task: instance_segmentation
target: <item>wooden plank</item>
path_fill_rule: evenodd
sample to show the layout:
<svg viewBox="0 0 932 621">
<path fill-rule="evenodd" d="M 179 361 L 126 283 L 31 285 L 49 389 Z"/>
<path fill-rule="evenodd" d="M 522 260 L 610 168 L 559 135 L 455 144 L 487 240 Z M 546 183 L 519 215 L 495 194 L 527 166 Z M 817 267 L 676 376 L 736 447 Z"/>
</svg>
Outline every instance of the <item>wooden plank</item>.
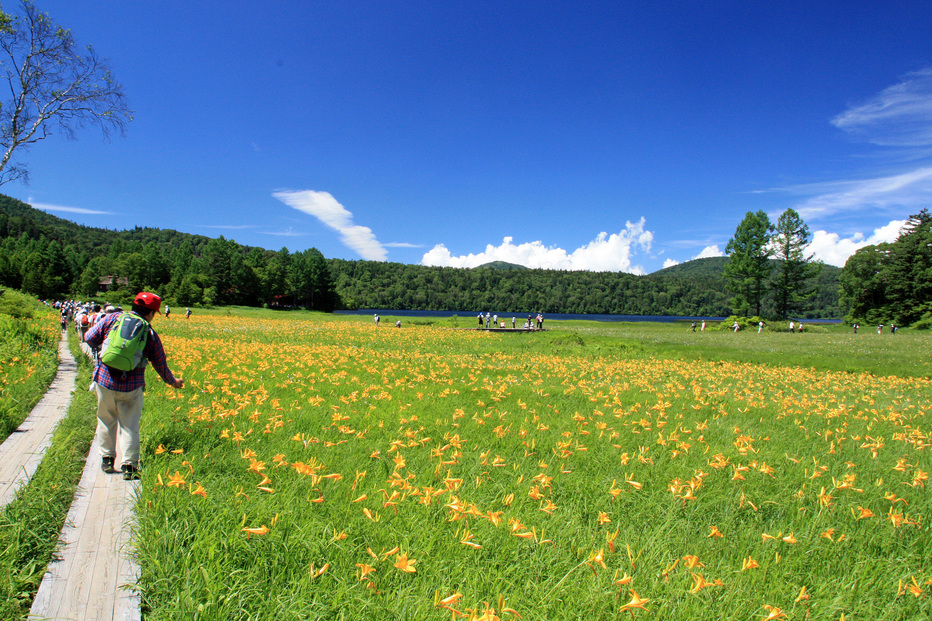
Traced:
<svg viewBox="0 0 932 621">
<path fill-rule="evenodd" d="M 109 474 L 101 472 L 96 448 L 91 448 L 76 495 L 61 534 L 60 558 L 50 563 L 30 611 L 29 620 L 139 621 L 141 617 L 139 596 L 133 590 L 139 575 L 139 569 L 131 554 L 130 535 L 139 482 L 125 482 L 119 474 Z M 118 454 L 115 460 L 119 464 L 123 458 Z"/>
<path fill-rule="evenodd" d="M 118 474 L 106 474 L 100 471 L 95 459 L 89 459 L 82 476 L 79 494 L 73 504 L 61 536 L 63 545 L 61 559 L 50 564 L 30 612 L 30 619 L 62 619 L 135 621 L 140 619 L 139 598 L 132 590 L 139 573 L 129 548 L 129 534 L 138 482 L 127 482 Z"/>
</svg>

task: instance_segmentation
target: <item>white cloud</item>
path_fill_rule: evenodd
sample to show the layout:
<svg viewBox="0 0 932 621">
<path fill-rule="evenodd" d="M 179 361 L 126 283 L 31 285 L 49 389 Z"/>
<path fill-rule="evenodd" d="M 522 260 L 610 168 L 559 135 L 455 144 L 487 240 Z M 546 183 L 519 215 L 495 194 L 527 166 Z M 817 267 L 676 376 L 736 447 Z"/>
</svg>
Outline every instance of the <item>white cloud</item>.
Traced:
<svg viewBox="0 0 932 621">
<path fill-rule="evenodd" d="M 900 83 L 889 87 L 876 96 L 861 105 L 851 107 L 833 119 L 832 123 L 838 128 L 863 137 L 873 144 L 902 147 L 923 147 L 932 145 L 932 67 L 908 74 Z"/>
<path fill-rule="evenodd" d="M 39 210 L 72 213 L 90 215 L 113 215 L 112 212 L 82 208 L 55 205 L 38 203 L 31 203 L 31 206 Z"/>
<path fill-rule="evenodd" d="M 382 245 L 386 247 L 399 248 L 422 248 L 424 244 L 416 244 L 404 242 L 389 242 Z"/>
<path fill-rule="evenodd" d="M 642 267 L 631 265 L 635 247 L 648 251 L 653 240 L 653 233 L 644 229 L 645 220 L 643 216 L 637 223 L 627 222 L 625 230 L 609 235 L 602 231 L 594 240 L 570 253 L 561 248 L 545 246 L 540 240 L 514 245 L 512 237 L 505 237 L 499 246 L 489 244 L 482 253 L 454 256 L 444 244 L 438 244 L 424 254 L 421 263 L 425 265 L 456 267 L 474 267 L 494 261 L 502 261 L 526 266 L 532 268 L 585 271 L 620 271 L 638 274 L 645 273 Z"/>
<path fill-rule="evenodd" d="M 679 263 L 681 262 L 671 258 L 667 258 L 664 262 L 663 264 L 663 268 L 666 268 L 681 264 Z"/>
<path fill-rule="evenodd" d="M 724 252 L 720 250 L 718 245 L 711 245 L 706 247 L 697 255 L 692 258 L 697 259 L 713 257 L 719 257 L 724 256 Z"/>
<path fill-rule="evenodd" d="M 894 220 L 884 226 L 874 230 L 870 236 L 866 237 L 861 233 L 855 233 L 849 237 L 843 238 L 836 233 L 829 233 L 823 230 L 819 230 L 814 233 L 811 242 L 806 250 L 807 254 L 813 254 L 815 259 L 820 260 L 827 264 L 836 266 L 843 267 L 848 258 L 861 248 L 870 245 L 896 241 L 905 220 Z"/>
<path fill-rule="evenodd" d="M 308 190 L 302 191 L 282 191 L 273 193 L 273 197 L 293 208 L 315 217 L 323 223 L 338 232 L 342 243 L 359 254 L 364 259 L 382 261 L 387 258 L 387 252 L 384 246 L 378 241 L 370 228 L 354 224 L 352 213 L 347 210 L 328 192 Z"/>
</svg>

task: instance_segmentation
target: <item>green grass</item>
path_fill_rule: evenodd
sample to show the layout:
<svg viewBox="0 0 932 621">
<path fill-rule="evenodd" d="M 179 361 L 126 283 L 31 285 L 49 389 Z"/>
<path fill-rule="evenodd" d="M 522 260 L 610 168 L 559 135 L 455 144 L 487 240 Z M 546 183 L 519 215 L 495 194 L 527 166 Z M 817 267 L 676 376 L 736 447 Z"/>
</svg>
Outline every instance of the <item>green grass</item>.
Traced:
<svg viewBox="0 0 932 621">
<path fill-rule="evenodd" d="M 0 442 L 19 426 L 42 396 L 57 372 L 57 345 L 60 334 L 52 312 L 35 309 L 36 317 L 15 317 L 0 313 Z M 8 299 L 12 293 L 8 292 L 3 297 Z"/>
<path fill-rule="evenodd" d="M 692 331 L 687 323 L 615 323 L 569 321 L 549 323 L 554 332 L 570 332 L 578 336 L 586 345 L 610 350 L 621 342 L 635 342 L 641 344 L 650 356 L 704 360 L 726 360 L 792 367 L 814 368 L 828 371 L 863 372 L 881 375 L 932 377 L 932 334 L 904 329 L 893 335 L 888 332 L 878 336 L 874 330 L 862 329 L 855 335 L 848 326 L 807 324 L 803 334 L 765 330 L 759 334 L 753 329 L 734 333 L 728 330 Z"/>
<path fill-rule="evenodd" d="M 58 538 L 75 492 L 94 433 L 96 414 L 96 400 L 86 389 L 90 381 L 91 366 L 80 350 L 74 331 L 69 334 L 70 349 L 79 362 L 77 386 L 67 415 L 55 429 L 51 446 L 30 482 L 19 490 L 16 497 L 0 514 L 0 574 L 6 578 L 0 582 L 0 618 L 8 620 L 25 619 L 48 563 L 52 558 L 58 543 Z"/>
<path fill-rule="evenodd" d="M 150 379 L 144 422 L 144 476 L 138 512 L 142 597 L 148 619 L 451 618 L 441 599 L 461 593 L 453 608 L 472 618 L 566 619 L 626 616 L 632 590 L 651 601 L 635 617 L 674 619 L 763 619 L 776 607 L 791 618 L 929 619 L 932 541 L 928 531 L 932 388 L 921 363 L 930 350 L 921 334 L 847 336 L 840 328 L 801 334 L 693 332 L 678 324 L 605 324 L 549 321 L 545 334 L 495 334 L 413 325 L 374 327 L 367 317 L 204 311 L 191 318 L 157 322 L 173 369 L 186 376 L 186 388 L 178 393 Z M 415 561 L 413 574 L 400 570 L 404 556 Z M 712 585 L 692 592 L 700 576 Z"/>
</svg>

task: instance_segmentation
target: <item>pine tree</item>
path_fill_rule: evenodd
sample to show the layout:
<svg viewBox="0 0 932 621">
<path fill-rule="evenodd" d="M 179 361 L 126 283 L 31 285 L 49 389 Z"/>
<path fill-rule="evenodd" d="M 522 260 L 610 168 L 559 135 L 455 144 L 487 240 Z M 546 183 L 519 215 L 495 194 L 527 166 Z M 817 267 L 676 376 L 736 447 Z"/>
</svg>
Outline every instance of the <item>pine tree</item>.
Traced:
<svg viewBox="0 0 932 621">
<path fill-rule="evenodd" d="M 780 261 L 773 285 L 777 317 L 785 319 L 793 313 L 803 310 L 805 304 L 815 291 L 812 281 L 821 270 L 821 264 L 813 262 L 813 254 L 806 256 L 804 252 L 810 241 L 808 227 L 796 211 L 790 208 L 783 212 L 778 220 L 772 240 L 776 258 Z"/>
<path fill-rule="evenodd" d="M 725 252 L 730 256 L 723 273 L 728 289 L 733 293 L 732 306 L 734 314 L 747 316 L 751 308 L 755 309 L 755 314 L 760 317 L 765 290 L 765 284 L 771 273 L 772 265 L 769 261 L 773 251 L 770 246 L 772 226 L 765 212 L 759 211 L 755 213 L 749 211 L 736 230 L 734 237 L 728 241 Z"/>
</svg>

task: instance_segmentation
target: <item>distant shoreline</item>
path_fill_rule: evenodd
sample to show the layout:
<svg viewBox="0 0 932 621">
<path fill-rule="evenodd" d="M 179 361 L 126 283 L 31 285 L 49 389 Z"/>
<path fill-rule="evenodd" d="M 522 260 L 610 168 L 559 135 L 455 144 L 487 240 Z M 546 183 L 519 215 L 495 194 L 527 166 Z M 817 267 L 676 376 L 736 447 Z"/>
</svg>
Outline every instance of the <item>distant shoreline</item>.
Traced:
<svg viewBox="0 0 932 621">
<path fill-rule="evenodd" d="M 543 313 L 544 320 L 580 320 L 614 322 L 648 322 L 667 323 L 699 321 L 718 322 L 725 321 L 726 317 L 635 315 L 583 314 L 561 313 Z M 479 315 L 478 311 L 448 311 L 414 310 L 370 309 L 360 309 L 358 310 L 337 310 L 333 314 L 358 315 L 374 315 L 400 317 L 470 318 L 476 321 Z M 497 315 L 499 321 L 510 322 L 511 317 L 515 317 L 519 321 L 523 322 L 527 317 L 528 313 L 498 312 L 488 311 L 493 315 Z M 824 324 L 840 324 L 842 320 L 836 319 L 802 319 L 803 323 Z M 537 313 L 529 313 L 535 317 Z M 484 310 L 481 315 L 486 315 Z"/>
</svg>

